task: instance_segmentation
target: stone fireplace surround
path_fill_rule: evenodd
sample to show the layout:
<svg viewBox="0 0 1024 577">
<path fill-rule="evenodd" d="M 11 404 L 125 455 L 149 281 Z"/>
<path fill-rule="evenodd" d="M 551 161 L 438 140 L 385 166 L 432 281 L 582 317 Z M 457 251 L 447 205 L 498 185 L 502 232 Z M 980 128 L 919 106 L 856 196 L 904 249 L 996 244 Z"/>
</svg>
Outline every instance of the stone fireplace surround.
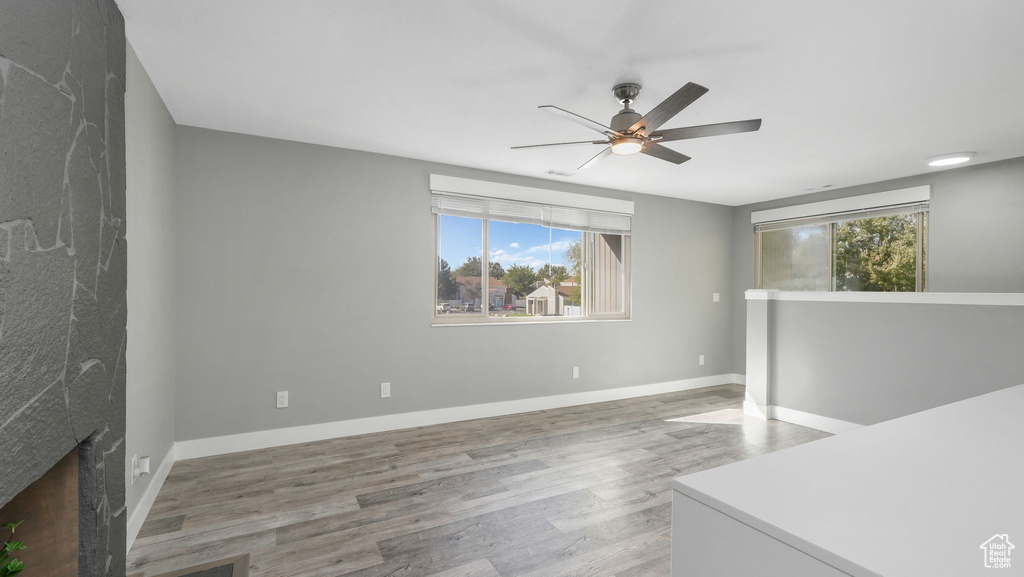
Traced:
<svg viewBox="0 0 1024 577">
<path fill-rule="evenodd" d="M 125 39 L 123 18 L 114 0 L 7 0 L 0 15 L 0 505 L 4 505 L 78 447 L 79 473 L 79 575 L 122 577 L 125 573 L 125 406 L 126 282 L 124 120 Z M 33 547 L 27 527 L 21 536 Z"/>
</svg>

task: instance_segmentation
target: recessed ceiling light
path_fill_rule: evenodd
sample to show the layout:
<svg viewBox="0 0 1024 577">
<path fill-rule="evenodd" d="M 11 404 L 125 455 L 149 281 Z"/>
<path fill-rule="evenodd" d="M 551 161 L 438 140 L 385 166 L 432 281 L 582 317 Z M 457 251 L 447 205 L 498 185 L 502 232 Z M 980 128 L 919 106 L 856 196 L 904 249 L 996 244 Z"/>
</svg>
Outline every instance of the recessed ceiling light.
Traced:
<svg viewBox="0 0 1024 577">
<path fill-rule="evenodd" d="M 975 152 L 959 152 L 929 157 L 925 161 L 928 165 L 934 167 L 941 167 L 954 165 L 964 163 L 972 160 L 975 155 Z"/>
</svg>

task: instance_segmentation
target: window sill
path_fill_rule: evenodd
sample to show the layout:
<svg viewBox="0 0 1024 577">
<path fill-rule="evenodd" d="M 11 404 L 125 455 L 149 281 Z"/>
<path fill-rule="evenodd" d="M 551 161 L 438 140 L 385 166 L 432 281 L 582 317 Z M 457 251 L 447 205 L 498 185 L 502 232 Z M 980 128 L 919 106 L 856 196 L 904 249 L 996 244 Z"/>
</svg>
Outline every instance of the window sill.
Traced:
<svg viewBox="0 0 1024 577">
<path fill-rule="evenodd" d="M 435 318 L 431 323 L 431 327 L 455 327 L 478 326 L 505 326 L 520 325 L 524 326 L 537 325 L 570 324 L 603 323 L 610 323 L 629 322 L 632 318 L 598 318 L 535 320 L 508 320 L 498 318 L 494 320 L 473 320 L 439 321 Z"/>
<path fill-rule="evenodd" d="M 878 292 L 836 291 L 781 291 L 770 289 L 752 289 L 745 292 L 746 300 L 802 301 L 809 302 L 881 303 L 906 304 L 978 305 L 985 306 L 1024 306 L 1024 293 L 948 293 L 926 292 Z"/>
</svg>

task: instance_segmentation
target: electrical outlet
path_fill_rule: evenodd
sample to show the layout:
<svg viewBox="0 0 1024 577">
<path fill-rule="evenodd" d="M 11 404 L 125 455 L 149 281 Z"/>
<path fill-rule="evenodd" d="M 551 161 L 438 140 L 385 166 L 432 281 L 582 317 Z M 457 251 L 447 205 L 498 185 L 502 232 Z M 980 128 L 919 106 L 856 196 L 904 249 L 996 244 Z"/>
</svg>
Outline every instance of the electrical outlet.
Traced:
<svg viewBox="0 0 1024 577">
<path fill-rule="evenodd" d="M 575 379 L 579 379 L 580 377 L 580 367 L 574 365 L 572 373 L 572 378 Z"/>
<path fill-rule="evenodd" d="M 720 302 L 720 293 L 716 292 L 714 293 L 713 294 L 713 302 Z"/>
<path fill-rule="evenodd" d="M 701 366 L 705 365 L 705 355 L 701 354 L 703 355 L 699 355 L 699 365 Z"/>
<path fill-rule="evenodd" d="M 289 395 L 288 391 L 278 391 L 277 394 L 276 407 L 280 409 L 281 408 L 287 408 L 289 405 Z"/>
<path fill-rule="evenodd" d="M 381 398 L 391 398 L 391 383 L 386 382 L 380 384 L 380 390 Z"/>
<path fill-rule="evenodd" d="M 134 486 L 134 483 L 138 477 L 137 470 L 138 472 L 138 454 L 132 456 L 131 460 L 130 471 L 130 484 Z"/>
</svg>

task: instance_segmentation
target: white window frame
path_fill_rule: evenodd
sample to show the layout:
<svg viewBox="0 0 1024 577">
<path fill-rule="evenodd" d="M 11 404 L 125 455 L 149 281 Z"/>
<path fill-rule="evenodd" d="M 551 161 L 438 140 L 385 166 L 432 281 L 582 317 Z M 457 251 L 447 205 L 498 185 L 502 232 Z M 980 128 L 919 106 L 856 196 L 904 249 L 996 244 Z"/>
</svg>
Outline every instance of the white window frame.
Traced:
<svg viewBox="0 0 1024 577">
<path fill-rule="evenodd" d="M 817 224 L 828 224 L 826 243 L 828 247 L 827 268 L 830 279 L 828 291 L 814 292 L 836 292 L 836 280 L 834 276 L 834 237 L 835 223 L 842 219 L 871 218 L 864 213 L 878 212 L 897 214 L 916 214 L 918 218 L 917 237 L 915 246 L 917 253 L 917 266 L 915 292 L 926 292 L 928 287 L 927 277 L 930 269 L 924 259 L 928 238 L 930 205 L 930 185 L 902 189 L 752 212 L 751 221 L 755 228 L 754 238 L 755 288 L 762 289 L 762 231 L 757 230 L 758 226 L 775 225 L 774 230 Z"/>
<path fill-rule="evenodd" d="M 537 324 L 625 321 L 631 320 L 631 234 L 621 234 L 623 241 L 623 313 L 593 313 L 588 290 L 581 290 L 582 317 L 553 316 L 491 317 L 488 304 L 490 269 L 489 219 L 485 217 L 470 217 L 480 218 L 482 225 L 481 277 L 481 309 L 479 313 L 454 315 L 437 313 L 438 293 L 437 267 L 440 259 L 438 237 L 442 214 L 431 214 L 433 235 L 432 326 L 524 325 Z M 431 192 L 483 197 L 633 215 L 633 202 L 615 199 L 525 187 L 431 174 Z M 579 281 L 584 289 L 590 281 L 582 278 L 592 275 L 589 246 L 590 231 L 581 230 L 583 254 Z"/>
</svg>

